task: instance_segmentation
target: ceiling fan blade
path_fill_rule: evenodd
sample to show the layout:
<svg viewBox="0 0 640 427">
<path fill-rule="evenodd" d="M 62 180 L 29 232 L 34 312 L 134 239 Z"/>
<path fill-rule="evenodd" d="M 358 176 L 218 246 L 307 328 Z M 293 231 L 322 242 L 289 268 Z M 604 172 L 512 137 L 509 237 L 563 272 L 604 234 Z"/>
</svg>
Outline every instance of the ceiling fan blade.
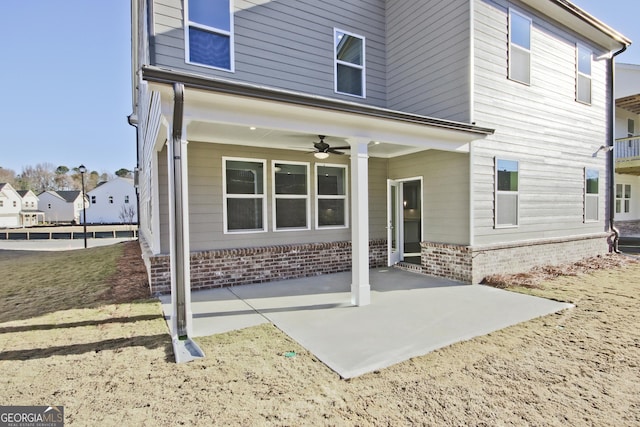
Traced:
<svg viewBox="0 0 640 427">
<path fill-rule="evenodd" d="M 332 147 L 330 148 L 334 149 L 348 150 L 352 147 L 348 146 L 341 146 L 337 147 Z"/>
<path fill-rule="evenodd" d="M 337 150 L 333 148 L 330 148 L 326 151 L 333 154 L 342 155 L 346 154 L 345 153 L 338 151 Z"/>
</svg>

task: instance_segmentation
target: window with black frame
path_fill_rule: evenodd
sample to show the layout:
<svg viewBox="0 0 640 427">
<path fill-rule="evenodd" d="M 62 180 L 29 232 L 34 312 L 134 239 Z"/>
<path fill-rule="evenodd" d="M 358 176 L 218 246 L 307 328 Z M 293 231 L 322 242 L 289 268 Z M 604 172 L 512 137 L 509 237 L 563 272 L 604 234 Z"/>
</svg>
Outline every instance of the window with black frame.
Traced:
<svg viewBox="0 0 640 427">
<path fill-rule="evenodd" d="M 309 229 L 309 196 L 308 173 L 309 167 L 308 163 L 298 163 L 274 162 L 273 166 L 274 182 L 274 213 L 275 230 L 284 230 Z"/>
<path fill-rule="evenodd" d="M 224 207 L 225 231 L 232 232 L 265 231 L 265 226 L 265 187 L 265 160 L 224 159 Z"/>
<path fill-rule="evenodd" d="M 346 186 L 346 166 L 332 165 L 333 166 L 322 165 L 318 165 L 316 174 L 317 180 L 317 225 L 319 228 L 326 227 L 347 227 Z"/>
</svg>

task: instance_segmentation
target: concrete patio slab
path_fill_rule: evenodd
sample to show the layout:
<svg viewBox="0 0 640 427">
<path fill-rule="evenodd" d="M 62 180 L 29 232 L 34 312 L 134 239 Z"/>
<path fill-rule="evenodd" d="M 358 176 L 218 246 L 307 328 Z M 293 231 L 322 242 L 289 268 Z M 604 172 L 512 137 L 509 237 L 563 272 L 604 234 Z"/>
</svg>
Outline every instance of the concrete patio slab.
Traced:
<svg viewBox="0 0 640 427">
<path fill-rule="evenodd" d="M 571 307 L 571 305 L 479 285 L 468 285 L 394 269 L 371 270 L 372 302 L 369 306 L 353 307 L 350 302 L 350 272 L 270 283 L 211 290 L 192 293 L 194 320 L 194 335 L 203 336 L 270 322 L 299 343 L 343 378 L 350 378 L 374 371 L 451 344 L 495 331 L 509 326 Z M 162 298 L 166 316 L 171 314 L 167 296 Z"/>
</svg>

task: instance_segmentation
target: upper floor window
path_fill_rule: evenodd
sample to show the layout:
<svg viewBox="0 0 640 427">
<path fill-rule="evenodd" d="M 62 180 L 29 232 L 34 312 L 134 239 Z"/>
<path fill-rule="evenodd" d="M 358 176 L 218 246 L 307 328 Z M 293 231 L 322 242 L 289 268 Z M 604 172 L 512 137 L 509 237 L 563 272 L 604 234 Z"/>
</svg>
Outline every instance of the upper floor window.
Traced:
<svg viewBox="0 0 640 427">
<path fill-rule="evenodd" d="M 519 188 L 519 162 L 512 160 L 496 159 L 495 174 L 496 189 L 495 202 L 495 212 L 494 219 L 496 228 L 505 227 L 514 227 L 518 225 Z"/>
<path fill-rule="evenodd" d="M 599 171 L 594 169 L 585 169 L 585 188 L 584 211 L 584 221 L 587 222 L 597 221 L 599 218 L 598 212 L 599 208 Z"/>
<path fill-rule="evenodd" d="M 114 200 L 113 196 L 109 196 L 108 199 L 109 204 L 113 204 Z"/>
<path fill-rule="evenodd" d="M 273 161 L 274 207 L 274 230 L 309 229 L 309 163 L 279 162 Z"/>
<path fill-rule="evenodd" d="M 129 200 L 129 195 L 125 195 L 124 203 L 127 204 L 129 203 L 130 199 Z"/>
<path fill-rule="evenodd" d="M 631 191 L 631 185 L 627 184 L 616 184 L 616 190 L 615 213 L 630 213 Z"/>
<path fill-rule="evenodd" d="M 96 197 L 97 196 L 93 195 L 91 197 L 91 202 L 92 204 L 96 204 Z"/>
<path fill-rule="evenodd" d="M 0 200 L 0 207 L 3 207 L 4 205 L 4 201 L 2 200 Z"/>
<path fill-rule="evenodd" d="M 17 202 L 15 201 L 13 201 L 13 207 L 17 207 Z"/>
<path fill-rule="evenodd" d="M 230 158 L 223 158 L 223 219 L 225 232 L 249 232 L 266 231 L 266 202 L 265 195 L 266 191 L 265 166 L 265 160 Z"/>
<path fill-rule="evenodd" d="M 508 77 L 511 79 L 526 84 L 530 84 L 531 70 L 531 29 L 532 23 L 531 19 L 513 10 L 509 10 L 509 28 Z"/>
<path fill-rule="evenodd" d="M 338 93 L 361 97 L 365 98 L 365 38 L 360 36 L 340 30 L 334 28 L 335 62 L 335 92 Z"/>
<path fill-rule="evenodd" d="M 576 50 L 577 71 L 576 78 L 576 100 L 583 103 L 591 104 L 591 80 L 592 51 L 584 46 L 578 44 Z"/>
<path fill-rule="evenodd" d="M 317 180 L 316 197 L 317 211 L 316 225 L 318 228 L 329 227 L 347 227 L 347 197 L 346 166 L 342 165 L 326 165 L 316 164 L 316 174 Z"/>
<path fill-rule="evenodd" d="M 233 25 L 232 0 L 188 0 L 185 5 L 187 21 L 185 28 L 186 54 L 186 62 L 195 64 L 203 65 L 225 70 L 233 71 Z"/>
<path fill-rule="evenodd" d="M 627 137 L 631 137 L 635 136 L 635 123 L 634 119 L 628 119 L 627 122 Z M 628 143 L 628 147 L 632 149 L 633 144 L 633 140 L 629 140 Z"/>
</svg>

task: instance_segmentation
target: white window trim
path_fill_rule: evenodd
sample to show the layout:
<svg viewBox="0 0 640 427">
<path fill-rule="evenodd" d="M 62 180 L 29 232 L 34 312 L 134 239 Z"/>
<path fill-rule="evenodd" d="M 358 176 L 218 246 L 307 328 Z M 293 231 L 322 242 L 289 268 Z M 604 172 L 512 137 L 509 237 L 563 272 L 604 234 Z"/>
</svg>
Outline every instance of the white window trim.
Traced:
<svg viewBox="0 0 640 427">
<path fill-rule="evenodd" d="M 365 99 L 366 97 L 366 37 L 334 27 L 333 36 L 334 79 L 334 92 L 338 94 Z M 349 62 L 343 61 L 337 59 L 337 31 L 347 35 L 358 38 L 362 40 L 362 61 L 363 65 L 354 64 Z M 362 76 L 362 95 L 358 95 L 345 92 L 340 92 L 338 89 L 338 64 L 361 70 Z"/>
<path fill-rule="evenodd" d="M 587 74 L 580 72 L 579 67 L 579 53 L 580 49 L 586 49 L 590 54 L 590 62 L 591 60 L 590 68 L 593 68 L 593 52 L 590 48 L 585 45 L 576 42 L 575 54 L 576 70 L 576 92 L 575 101 L 587 105 L 592 105 L 592 91 L 593 87 L 592 82 L 592 74 Z M 589 92 L 590 94 L 590 98 L 589 102 L 584 101 L 579 99 L 578 95 L 579 93 L 579 77 L 581 76 L 588 78 L 590 88 Z"/>
<path fill-rule="evenodd" d="M 494 229 L 501 229 L 518 228 L 520 224 L 520 207 L 519 203 L 520 183 L 520 161 L 515 159 L 503 157 L 495 157 L 494 160 L 494 206 Z M 518 165 L 518 191 L 510 191 L 498 190 L 498 164 L 500 160 L 509 161 L 515 161 Z M 499 207 L 498 202 L 498 194 L 515 194 L 516 198 L 516 207 L 517 211 L 516 220 L 516 224 L 498 224 L 498 211 Z"/>
<path fill-rule="evenodd" d="M 233 0 L 229 0 L 230 31 L 228 31 L 205 25 L 195 22 L 189 20 L 189 15 L 188 11 L 189 5 L 189 0 L 185 0 L 184 5 L 184 30 L 185 52 L 185 63 L 206 68 L 234 73 L 235 69 L 234 26 Z M 205 31 L 229 37 L 230 45 L 230 68 L 228 69 L 190 61 L 189 34 L 189 28 L 192 27 Z"/>
<path fill-rule="evenodd" d="M 307 231 L 311 229 L 311 221 L 310 188 L 311 184 L 310 175 L 310 162 L 305 162 L 272 160 L 272 167 L 271 171 L 272 183 L 272 216 L 273 232 L 284 232 Z M 306 195 L 278 195 L 276 192 L 276 181 L 275 177 L 276 171 L 276 164 L 301 165 L 306 167 L 306 181 L 307 191 Z M 276 199 L 306 199 L 306 227 L 295 227 L 277 228 L 276 205 Z"/>
<path fill-rule="evenodd" d="M 583 204 L 583 223 L 595 223 L 599 222 L 600 218 L 600 206 L 599 202 L 600 188 L 600 172 L 598 169 L 585 167 L 583 170 L 584 199 Z M 587 193 L 587 170 L 595 170 L 598 174 L 598 193 L 595 194 Z M 596 198 L 597 203 L 596 219 L 587 219 L 587 198 Z"/>
<path fill-rule="evenodd" d="M 246 234 L 251 234 L 267 232 L 267 226 L 268 222 L 267 213 L 267 161 L 263 159 L 232 157 L 222 156 L 222 163 L 223 215 L 223 233 L 231 235 Z M 262 194 L 242 194 L 234 195 L 230 198 L 242 199 L 241 198 L 251 199 L 262 198 L 263 229 L 242 230 L 228 230 L 228 222 L 227 201 L 228 197 L 227 193 L 226 176 L 226 161 L 240 161 L 256 163 L 263 163 L 263 190 Z"/>
<path fill-rule="evenodd" d="M 512 8 L 508 8 L 508 13 L 508 79 L 526 85 L 531 85 L 532 52 L 532 19 Z M 529 82 L 522 81 L 514 78 L 511 71 L 512 59 L 512 49 L 514 48 L 518 49 L 529 54 Z M 511 17 L 513 13 L 530 22 L 529 23 L 529 42 L 530 48 L 528 49 L 513 43 L 511 39 L 512 35 L 512 26 Z"/>
<path fill-rule="evenodd" d="M 349 216 L 350 218 L 349 209 L 349 181 L 348 166 L 343 164 L 315 163 L 314 168 L 314 178 L 315 214 L 315 229 L 320 230 L 343 229 L 349 228 Z M 339 195 L 318 195 L 318 184 L 317 179 L 319 167 L 330 167 L 343 168 L 345 172 L 344 180 L 345 178 L 345 193 L 343 196 Z M 319 216 L 319 210 L 318 201 L 322 199 L 345 199 L 345 226 L 321 226 L 318 224 Z"/>
<path fill-rule="evenodd" d="M 629 214 L 631 210 L 631 193 L 632 189 L 631 184 L 617 183 L 615 191 L 615 214 Z M 621 197 L 618 196 L 617 186 L 621 186 Z M 625 191 L 627 186 L 629 189 L 629 197 L 626 197 L 627 192 Z M 627 211 L 625 202 L 628 202 L 629 208 Z"/>
</svg>

